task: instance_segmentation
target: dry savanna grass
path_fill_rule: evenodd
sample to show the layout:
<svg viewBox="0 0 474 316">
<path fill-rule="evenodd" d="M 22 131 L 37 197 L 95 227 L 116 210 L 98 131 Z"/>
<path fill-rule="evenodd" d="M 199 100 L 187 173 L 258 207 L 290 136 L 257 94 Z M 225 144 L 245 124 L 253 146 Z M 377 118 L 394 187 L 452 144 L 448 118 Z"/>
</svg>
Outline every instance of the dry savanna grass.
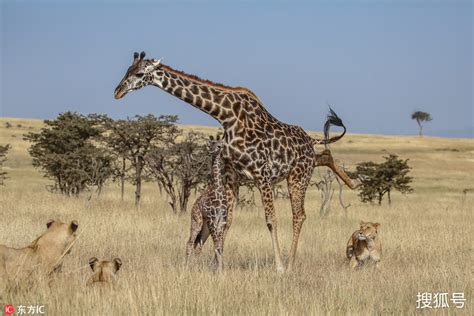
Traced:
<svg viewBox="0 0 474 316">
<path fill-rule="evenodd" d="M 186 268 L 184 254 L 190 221 L 189 214 L 178 216 L 172 214 L 166 201 L 153 184 L 145 185 L 141 209 L 133 207 L 133 189 L 129 184 L 125 201 L 120 202 L 118 185 L 111 183 L 102 196 L 88 201 L 84 198 L 66 198 L 48 193 L 44 188 L 48 182 L 32 166 L 22 134 L 41 127 L 41 121 L 1 118 L 0 123 L 0 144 L 9 143 L 13 146 L 5 167 L 10 177 L 0 189 L 0 243 L 17 247 L 24 246 L 45 230 L 45 223 L 50 217 L 65 221 L 78 220 L 81 234 L 70 255 L 65 257 L 63 271 L 50 286 L 41 285 L 9 292 L 4 303 L 18 304 L 45 304 L 50 315 L 92 314 L 102 315 L 195 314 L 320 314 L 330 312 L 337 314 L 362 314 L 375 313 L 410 314 L 416 312 L 416 296 L 418 292 L 464 292 L 467 300 L 464 309 L 456 310 L 450 301 L 450 308 L 436 311 L 465 314 L 472 314 L 472 216 L 473 192 L 462 193 L 464 189 L 473 189 L 474 143 L 473 139 L 448 139 L 428 137 L 349 135 L 332 146 L 333 154 L 349 168 L 364 160 L 381 161 L 384 154 L 395 153 L 410 159 L 415 193 L 408 195 L 393 194 L 393 205 L 372 206 L 359 203 L 356 192 L 344 191 L 346 203 L 351 204 L 346 217 L 335 199 L 329 217 L 323 220 L 319 219 L 320 197 L 315 187 L 309 189 L 306 199 L 307 220 L 303 227 L 294 271 L 279 276 L 275 271 L 271 241 L 261 208 L 236 208 L 233 224 L 225 244 L 225 271 L 221 274 L 214 273 L 211 266 L 213 255 L 211 241 L 206 245 L 202 254 L 192 268 Z M 358 226 L 360 220 L 380 222 L 383 249 L 382 268 L 379 272 L 372 267 L 351 271 L 345 262 L 345 245 L 350 235 Z M 109 259 L 119 256 L 123 262 L 117 286 L 111 289 L 84 286 L 90 271 L 86 262 L 93 256 Z M 289 201 L 279 199 L 276 204 L 280 242 L 285 259 L 289 249 L 292 233 Z M 6 120 L 13 125 L 5 129 Z"/>
</svg>

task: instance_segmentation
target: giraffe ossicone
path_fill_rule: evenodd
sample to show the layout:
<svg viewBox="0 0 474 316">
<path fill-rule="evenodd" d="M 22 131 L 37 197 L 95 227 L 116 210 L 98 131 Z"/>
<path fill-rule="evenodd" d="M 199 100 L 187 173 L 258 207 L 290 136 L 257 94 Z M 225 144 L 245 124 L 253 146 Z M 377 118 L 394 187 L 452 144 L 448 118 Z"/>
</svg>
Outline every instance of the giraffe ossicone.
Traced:
<svg viewBox="0 0 474 316">
<path fill-rule="evenodd" d="M 136 58 L 115 90 L 115 99 L 123 98 L 127 93 L 149 85 L 155 86 L 208 114 L 219 122 L 224 130 L 224 146 L 222 154 L 224 184 L 226 188 L 228 208 L 224 236 L 229 229 L 240 182 L 248 178 L 255 183 L 261 194 L 266 223 L 271 235 L 277 271 L 281 272 L 285 270 L 281 256 L 277 230 L 277 220 L 274 207 L 273 186 L 282 180 L 287 179 L 293 217 L 293 236 L 288 263 L 288 270 L 293 268 L 301 228 L 305 219 L 304 198 L 315 166 L 326 166 L 333 170 L 349 187 L 354 188 L 359 184 L 353 180 L 337 165 L 328 149 L 319 154 L 314 150 L 314 145 L 321 144 L 325 145 L 335 142 L 343 137 L 346 131 L 341 119 L 331 110 L 324 127 L 325 135 L 322 139 L 311 138 L 301 127 L 283 123 L 269 113 L 255 93 L 245 87 L 233 87 L 200 78 L 140 56 Z M 329 138 L 328 133 L 331 124 L 343 127 L 345 131 L 340 135 Z"/>
</svg>

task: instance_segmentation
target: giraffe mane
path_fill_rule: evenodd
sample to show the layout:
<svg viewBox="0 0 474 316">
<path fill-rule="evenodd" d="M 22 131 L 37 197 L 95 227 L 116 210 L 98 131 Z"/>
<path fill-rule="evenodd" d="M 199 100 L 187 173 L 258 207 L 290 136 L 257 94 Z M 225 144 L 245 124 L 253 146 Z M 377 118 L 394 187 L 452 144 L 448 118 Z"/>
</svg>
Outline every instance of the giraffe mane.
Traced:
<svg viewBox="0 0 474 316">
<path fill-rule="evenodd" d="M 195 81 L 214 87 L 229 91 L 238 91 L 246 93 L 257 100 L 260 104 L 260 101 L 258 97 L 254 92 L 247 88 L 238 86 L 237 87 L 233 87 L 225 85 L 221 83 L 217 83 L 207 79 L 203 79 L 195 75 L 186 73 L 186 72 L 179 70 L 174 69 L 169 66 L 162 64 L 161 63 L 161 67 L 170 72 L 188 79 Z"/>
</svg>

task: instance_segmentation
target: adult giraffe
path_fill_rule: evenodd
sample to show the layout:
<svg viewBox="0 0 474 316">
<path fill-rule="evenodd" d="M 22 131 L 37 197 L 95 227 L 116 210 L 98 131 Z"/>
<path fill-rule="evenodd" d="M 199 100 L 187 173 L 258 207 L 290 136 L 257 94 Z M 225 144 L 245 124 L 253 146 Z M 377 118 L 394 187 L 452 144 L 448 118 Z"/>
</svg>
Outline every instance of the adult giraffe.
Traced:
<svg viewBox="0 0 474 316">
<path fill-rule="evenodd" d="M 331 111 L 325 126 L 325 139 L 313 139 L 300 127 L 282 123 L 270 114 L 252 91 L 242 87 L 230 87 L 175 70 L 155 59 L 144 59 L 145 53 L 134 53 L 133 62 L 115 91 L 115 98 L 120 99 L 129 92 L 150 85 L 156 86 L 212 116 L 223 126 L 225 146 L 223 150 L 224 173 L 229 207 L 225 231 L 227 232 L 232 222 L 232 215 L 240 180 L 249 179 L 255 182 L 260 191 L 264 207 L 267 226 L 271 234 L 277 272 L 284 272 L 277 234 L 277 222 L 273 200 L 273 185 L 286 178 L 289 192 L 293 216 L 293 238 L 289 257 L 288 270 L 292 270 L 301 227 L 306 217 L 304 207 L 305 194 L 315 166 L 320 165 L 329 166 L 350 188 L 355 188 L 357 183 L 348 177 L 343 170 L 334 163 L 330 151 L 326 149 L 322 154 L 316 154 L 313 145 L 318 144 L 329 144 L 342 138 L 346 130 L 340 119 Z M 337 137 L 329 138 L 327 132 L 331 124 L 342 126 L 345 131 Z M 203 242 L 209 236 L 201 236 Z"/>
</svg>

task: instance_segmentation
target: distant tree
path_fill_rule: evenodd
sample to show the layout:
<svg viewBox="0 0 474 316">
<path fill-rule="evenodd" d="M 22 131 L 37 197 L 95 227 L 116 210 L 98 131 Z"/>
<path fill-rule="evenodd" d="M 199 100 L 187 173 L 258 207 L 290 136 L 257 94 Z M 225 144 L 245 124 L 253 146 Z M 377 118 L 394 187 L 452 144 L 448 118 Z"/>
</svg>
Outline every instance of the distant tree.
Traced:
<svg viewBox="0 0 474 316">
<path fill-rule="evenodd" d="M 175 213 L 181 212 L 182 213 L 186 212 L 189 199 L 191 192 L 209 181 L 210 177 L 211 163 L 207 139 L 202 133 L 190 132 L 183 136 L 179 130 L 172 133 L 168 134 L 168 140 L 161 146 L 157 146 L 146 156 L 147 168 L 149 174 L 167 194 L 170 200 L 169 204 Z"/>
<path fill-rule="evenodd" d="M 71 112 L 66 112 L 61 114 L 54 120 L 44 120 L 45 126 L 38 133 L 32 132 L 24 135 L 24 139 L 33 143 L 28 150 L 33 159 L 33 166 L 42 170 L 44 176 L 53 180 L 54 184 L 50 189 L 70 196 L 76 196 L 89 187 L 96 187 L 100 191 L 105 182 L 112 175 L 112 158 L 108 151 L 95 145 L 95 140 L 100 134 L 101 130 L 94 125 L 94 121 L 82 115 Z"/>
<path fill-rule="evenodd" d="M 391 155 L 384 157 L 385 161 L 379 164 L 371 161 L 359 163 L 356 168 L 356 172 L 349 175 L 353 176 L 358 176 L 363 181 L 359 187 L 359 196 L 362 202 L 368 202 L 372 203 L 377 199 L 379 206 L 382 202 L 383 196 L 387 195 L 389 204 L 391 204 L 391 191 L 396 190 L 402 193 L 409 193 L 414 190 L 409 186 L 413 178 L 407 175 L 411 169 L 408 165 L 408 159 L 405 160 L 399 159 L 397 155 Z"/>
<path fill-rule="evenodd" d="M 121 191 L 121 200 L 123 201 L 124 197 L 125 183 L 128 173 L 131 168 L 129 164 L 127 164 L 127 151 L 128 147 L 125 146 L 125 141 L 120 139 L 115 131 L 119 130 L 124 121 L 115 121 L 107 116 L 105 115 L 99 115 L 93 114 L 89 116 L 97 125 L 101 127 L 101 134 L 99 138 L 110 150 L 111 154 L 114 158 L 112 168 L 112 177 L 114 181 L 119 180 Z"/>
<path fill-rule="evenodd" d="M 419 126 L 419 135 L 422 136 L 423 134 L 423 124 L 432 120 L 432 118 L 430 114 L 426 112 L 418 111 L 414 111 L 416 112 L 412 113 L 411 118 L 417 122 Z"/>
<path fill-rule="evenodd" d="M 254 182 L 252 181 L 246 180 L 242 180 L 239 185 L 245 187 L 246 191 L 239 194 L 240 189 L 237 192 L 237 205 L 241 207 L 252 207 L 252 208 L 256 206 L 256 199 L 255 195 L 256 187 Z"/>
<path fill-rule="evenodd" d="M 12 147 L 8 144 L 6 145 L 0 145 L 0 185 L 4 185 L 4 181 L 7 177 L 7 172 L 3 171 L 2 168 L 4 163 L 7 159 L 6 157 L 8 153 L 8 152 L 11 148 Z"/>
<path fill-rule="evenodd" d="M 321 218 L 328 216 L 331 209 L 331 202 L 334 194 L 334 190 L 332 186 L 334 181 L 336 177 L 334 173 L 331 170 L 327 169 L 325 175 L 320 175 L 321 179 L 320 181 L 312 184 L 316 186 L 320 192 L 321 196 L 320 217 Z M 320 171 L 318 168 L 318 174 Z"/>
<path fill-rule="evenodd" d="M 285 188 L 283 184 L 275 184 L 273 187 L 273 195 L 275 200 L 280 198 L 285 199 L 289 199 L 289 196 L 287 188 Z"/>
<path fill-rule="evenodd" d="M 102 138 L 106 145 L 121 159 L 120 169 L 118 173 L 121 180 L 122 192 L 127 171 L 126 160 L 128 161 L 134 173 L 128 178 L 135 187 L 135 205 L 138 207 L 140 203 L 142 183 L 145 179 L 146 174 L 144 173 L 145 163 L 145 158 L 155 147 L 164 145 L 169 141 L 169 137 L 178 131 L 175 124 L 177 121 L 177 116 L 164 116 L 156 117 L 152 114 L 145 116 L 137 116 L 123 120 L 113 120 L 106 116 L 97 116 L 96 120 L 100 121 L 103 127 L 106 131 Z"/>
<path fill-rule="evenodd" d="M 320 192 L 321 198 L 320 213 L 320 217 L 323 218 L 328 216 L 331 209 L 331 205 L 333 196 L 335 192 L 333 185 L 334 179 L 338 184 L 339 188 L 338 193 L 339 198 L 339 202 L 344 211 L 347 217 L 347 209 L 352 205 L 344 203 L 343 194 L 344 183 L 330 170 L 326 170 L 326 174 L 322 174 L 320 169 L 318 169 L 317 175 L 320 180 L 316 181 L 311 180 L 309 185 L 317 188 Z M 343 166 L 343 170 L 348 173 L 346 169 Z"/>
</svg>

